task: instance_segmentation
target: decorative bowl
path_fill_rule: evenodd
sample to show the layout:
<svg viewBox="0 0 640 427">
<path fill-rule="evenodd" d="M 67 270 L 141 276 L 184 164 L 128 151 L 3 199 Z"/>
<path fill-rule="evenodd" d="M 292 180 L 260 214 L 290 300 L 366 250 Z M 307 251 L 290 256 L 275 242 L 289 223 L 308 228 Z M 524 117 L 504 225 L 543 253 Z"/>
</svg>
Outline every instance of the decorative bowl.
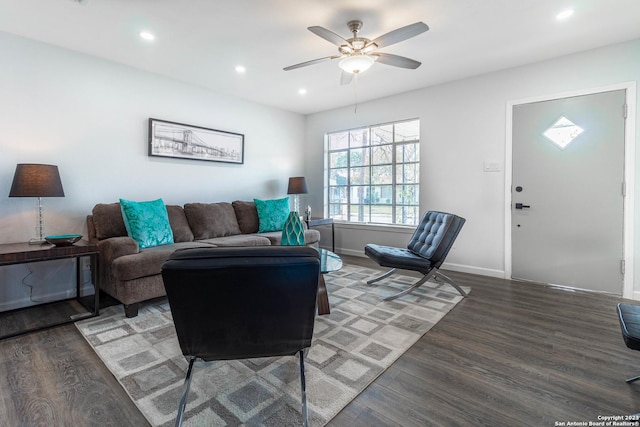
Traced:
<svg viewBox="0 0 640 427">
<path fill-rule="evenodd" d="M 81 234 L 66 234 L 64 235 L 58 235 L 46 236 L 44 237 L 45 241 L 56 246 L 68 246 L 72 245 L 82 238 L 84 236 Z"/>
</svg>

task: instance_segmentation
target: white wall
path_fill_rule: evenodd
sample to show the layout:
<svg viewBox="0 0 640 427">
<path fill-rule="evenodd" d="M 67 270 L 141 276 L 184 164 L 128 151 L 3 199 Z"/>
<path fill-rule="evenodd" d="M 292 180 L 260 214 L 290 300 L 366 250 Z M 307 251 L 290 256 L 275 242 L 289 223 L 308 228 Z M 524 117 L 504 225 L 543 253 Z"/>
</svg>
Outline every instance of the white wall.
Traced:
<svg viewBox="0 0 640 427">
<path fill-rule="evenodd" d="M 455 211 L 469 220 L 447 260 L 447 267 L 500 277 L 504 271 L 504 181 L 506 105 L 510 101 L 637 80 L 640 76 L 640 44 L 639 40 L 433 87 L 359 105 L 356 114 L 352 106 L 305 117 L 218 94 L 191 85 L 0 32 L 0 126 L 0 243 L 25 241 L 35 235 L 35 200 L 7 198 L 16 163 L 30 162 L 58 164 L 67 197 L 44 199 L 46 234 L 86 233 L 85 218 L 95 203 L 116 201 L 120 197 L 141 200 L 163 197 L 168 203 L 180 204 L 191 201 L 227 201 L 285 195 L 288 176 L 305 175 L 311 192 L 300 201 L 312 206 L 314 214 L 322 213 L 324 133 L 359 126 L 417 117 L 421 120 L 422 148 L 421 210 L 436 209 Z M 214 128 L 245 134 L 245 165 L 240 165 L 147 157 L 147 119 L 151 117 Z M 362 254 L 364 243 L 372 242 L 402 246 L 412 231 L 398 227 L 336 226 L 336 247 L 344 253 Z M 19 283 L 28 272 L 21 266 L 0 268 L 0 301 L 6 298 L 7 283 L 24 294 L 28 288 Z M 66 281 L 70 266 L 62 266 L 63 272 L 38 273 L 52 282 Z M 482 172 L 484 160 L 499 161 L 503 171 L 495 173 Z M 636 272 L 640 263 L 637 257 L 634 263 Z"/>
<path fill-rule="evenodd" d="M 505 249 L 505 176 L 506 106 L 511 101 L 638 80 L 640 76 L 640 40 L 625 43 L 516 68 L 488 74 L 361 104 L 355 114 L 353 106 L 306 116 L 306 174 L 309 187 L 309 203 L 317 209 L 323 205 L 323 165 L 318 161 L 324 157 L 324 136 L 326 132 L 410 118 L 419 118 L 421 122 L 421 211 L 432 210 L 452 211 L 466 218 L 467 222 L 447 259 L 446 267 L 458 270 L 503 277 Z M 363 242 L 406 246 L 407 236 L 371 226 L 345 227 L 338 225 L 335 231 L 343 253 L 363 254 Z M 498 161 L 502 167 L 500 172 L 483 172 L 483 161 Z M 408 73 L 399 69 L 399 78 Z M 640 264 L 636 257 L 635 271 Z M 636 146 L 640 139 L 635 135 Z M 588 208 L 589 201 L 583 201 Z"/>
<path fill-rule="evenodd" d="M 35 237 L 35 199 L 7 198 L 17 162 L 58 164 L 66 198 L 44 198 L 45 234 L 86 233 L 85 217 L 96 203 L 110 203 L 119 199 L 148 200 L 161 197 L 168 203 L 231 201 L 286 196 L 288 177 L 303 175 L 304 116 L 217 94 L 204 89 L 92 57 L 0 32 L 0 201 L 0 243 L 19 242 Z M 147 156 L 147 128 L 150 117 L 245 134 L 245 163 L 241 165 L 212 162 L 151 157 Z M 24 267 L 0 267 L 0 302 L 7 299 L 6 284 L 22 281 Z"/>
</svg>

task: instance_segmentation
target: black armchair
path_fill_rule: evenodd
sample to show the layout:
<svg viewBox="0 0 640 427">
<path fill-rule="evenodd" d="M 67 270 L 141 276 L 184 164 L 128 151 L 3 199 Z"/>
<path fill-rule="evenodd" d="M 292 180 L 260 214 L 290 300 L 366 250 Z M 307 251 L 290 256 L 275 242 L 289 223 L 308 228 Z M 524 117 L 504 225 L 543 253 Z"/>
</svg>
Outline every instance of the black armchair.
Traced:
<svg viewBox="0 0 640 427">
<path fill-rule="evenodd" d="M 313 333 L 320 268 L 318 251 L 310 247 L 271 246 L 263 247 L 191 248 L 176 251 L 163 265 L 162 274 L 181 350 L 190 359 L 183 394 L 179 405 L 176 426 L 181 425 L 186 405 L 194 362 L 198 358 L 208 361 L 290 355 L 299 354 L 300 364 L 303 425 L 308 423 L 304 370 L 304 349 L 310 347 Z"/>
<path fill-rule="evenodd" d="M 365 254 L 381 266 L 392 269 L 368 281 L 367 284 L 372 284 L 389 276 L 399 269 L 417 271 L 425 275 L 407 289 L 397 294 L 385 298 L 386 301 L 392 300 L 407 294 L 418 288 L 432 277 L 439 279 L 451 285 L 464 297 L 466 293 L 458 284 L 438 270 L 444 261 L 453 244 L 466 220 L 454 214 L 434 211 L 429 211 L 424 214 L 406 249 L 372 244 L 366 244 L 365 249 Z"/>
<path fill-rule="evenodd" d="M 619 303 L 617 306 L 618 317 L 624 342 L 627 347 L 633 350 L 640 350 L 640 305 Z M 640 375 L 636 375 L 625 380 L 628 384 L 634 382 L 640 379 Z"/>
</svg>

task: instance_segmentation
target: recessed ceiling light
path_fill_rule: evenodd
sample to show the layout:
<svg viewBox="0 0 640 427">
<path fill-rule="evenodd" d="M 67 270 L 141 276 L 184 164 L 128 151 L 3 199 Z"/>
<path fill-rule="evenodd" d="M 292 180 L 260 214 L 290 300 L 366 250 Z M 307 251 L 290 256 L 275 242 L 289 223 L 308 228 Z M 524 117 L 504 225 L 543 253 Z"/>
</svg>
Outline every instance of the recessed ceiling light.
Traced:
<svg viewBox="0 0 640 427">
<path fill-rule="evenodd" d="M 564 20 L 568 18 L 574 14 L 574 10 L 572 9 L 569 9 L 565 10 L 556 15 L 556 19 L 559 20 Z"/>
<path fill-rule="evenodd" d="M 139 34 L 139 36 L 143 39 L 148 41 L 152 41 L 155 40 L 155 35 L 147 31 L 141 31 Z"/>
<path fill-rule="evenodd" d="M 298 90 L 298 93 L 301 95 L 305 95 L 307 92 L 308 91 L 304 88 L 302 88 Z"/>
<path fill-rule="evenodd" d="M 241 65 L 237 65 L 235 68 L 235 70 L 237 73 L 241 73 L 241 74 L 246 72 L 246 68 L 245 67 Z"/>
</svg>

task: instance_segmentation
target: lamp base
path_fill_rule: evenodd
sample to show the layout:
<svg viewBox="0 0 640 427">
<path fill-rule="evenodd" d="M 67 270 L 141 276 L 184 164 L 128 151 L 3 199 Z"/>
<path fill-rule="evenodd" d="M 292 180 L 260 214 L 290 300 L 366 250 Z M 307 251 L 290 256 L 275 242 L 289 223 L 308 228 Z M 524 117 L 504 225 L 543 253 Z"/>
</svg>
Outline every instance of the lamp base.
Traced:
<svg viewBox="0 0 640 427">
<path fill-rule="evenodd" d="M 30 245 L 41 245 L 49 243 L 45 240 L 43 239 L 39 239 L 33 238 L 28 241 L 29 246 Z"/>
</svg>

